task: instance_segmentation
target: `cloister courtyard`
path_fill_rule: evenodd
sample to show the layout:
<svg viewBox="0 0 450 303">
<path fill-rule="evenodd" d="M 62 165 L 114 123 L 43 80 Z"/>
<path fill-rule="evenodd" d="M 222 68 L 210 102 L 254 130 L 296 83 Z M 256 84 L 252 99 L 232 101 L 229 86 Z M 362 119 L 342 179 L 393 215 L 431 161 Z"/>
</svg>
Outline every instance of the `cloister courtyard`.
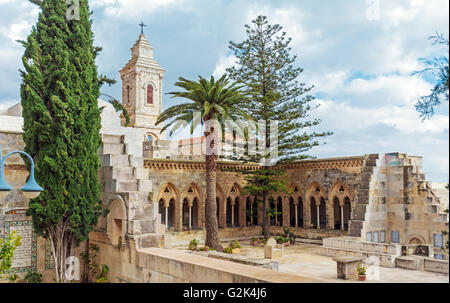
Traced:
<svg viewBox="0 0 450 303">
<path fill-rule="evenodd" d="M 435 273 L 423 271 L 417 271 L 398 268 L 376 267 L 372 267 L 371 269 L 379 270 L 379 279 L 369 279 L 363 282 L 352 280 L 347 280 L 337 279 L 336 272 L 336 262 L 330 257 L 321 254 L 321 240 L 305 240 L 305 242 L 298 242 L 285 248 L 282 258 L 274 258 L 274 261 L 279 261 L 279 272 L 302 276 L 311 276 L 326 283 L 425 283 L 449 283 L 449 276 L 444 274 Z M 240 252 L 238 256 L 248 258 L 248 260 L 264 260 L 264 247 L 256 247 L 249 244 L 251 238 L 241 238 L 237 239 L 225 239 L 221 241 L 224 247 L 231 241 L 239 240 L 241 247 Z M 173 248 L 181 250 L 187 250 L 187 245 L 178 245 Z M 196 252 L 193 254 L 206 255 L 209 252 Z"/>
</svg>

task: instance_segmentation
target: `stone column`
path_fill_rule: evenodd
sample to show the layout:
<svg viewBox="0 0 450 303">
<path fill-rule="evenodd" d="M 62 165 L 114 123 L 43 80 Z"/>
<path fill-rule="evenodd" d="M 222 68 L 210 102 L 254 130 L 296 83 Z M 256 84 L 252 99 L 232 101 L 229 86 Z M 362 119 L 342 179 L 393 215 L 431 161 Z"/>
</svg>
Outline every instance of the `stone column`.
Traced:
<svg viewBox="0 0 450 303">
<path fill-rule="evenodd" d="M 275 218 L 275 226 L 278 226 L 278 216 L 276 213 Z M 277 206 L 278 202 L 279 201 L 276 201 L 275 208 L 275 212 L 278 212 L 278 204 Z"/>
<path fill-rule="evenodd" d="M 295 204 L 295 227 L 298 228 L 298 206 L 299 205 Z"/>
<path fill-rule="evenodd" d="M 192 228 L 192 205 L 189 205 L 189 230 L 193 229 Z"/>
<path fill-rule="evenodd" d="M 318 205 L 316 205 L 317 213 L 317 229 L 320 229 L 320 206 Z"/>
<path fill-rule="evenodd" d="M 342 205 L 340 205 L 341 215 L 341 230 L 343 231 L 345 230 L 344 223 L 344 206 Z"/>
<path fill-rule="evenodd" d="M 168 212 L 169 208 L 168 206 L 165 206 L 165 220 L 166 230 L 168 230 L 169 225 L 168 220 L 169 222 L 168 218 L 169 219 L 168 217 L 169 211 Z"/>
</svg>

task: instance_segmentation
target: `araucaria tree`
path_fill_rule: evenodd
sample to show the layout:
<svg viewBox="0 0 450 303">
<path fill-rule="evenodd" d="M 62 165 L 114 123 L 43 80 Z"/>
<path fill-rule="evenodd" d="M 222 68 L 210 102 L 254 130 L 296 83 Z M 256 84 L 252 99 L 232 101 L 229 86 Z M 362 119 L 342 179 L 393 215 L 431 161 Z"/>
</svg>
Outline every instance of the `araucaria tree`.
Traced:
<svg viewBox="0 0 450 303">
<path fill-rule="evenodd" d="M 423 70 L 413 73 L 416 74 L 423 74 L 430 73 L 435 79 L 435 84 L 429 95 L 421 97 L 415 105 L 416 110 L 420 113 L 420 116 L 423 120 L 431 118 L 435 112 L 435 108 L 441 104 L 441 101 L 449 101 L 449 39 L 444 37 L 442 34 L 437 33 L 428 39 L 433 41 L 433 45 L 439 45 L 443 46 L 445 54 L 444 56 L 428 58 L 422 58 L 418 59 L 426 66 Z"/>
<path fill-rule="evenodd" d="M 98 172 L 100 161 L 97 153 L 101 143 L 100 130 L 101 124 L 98 106 L 99 89 L 102 81 L 98 76 L 95 61 L 99 48 L 93 46 L 93 37 L 87 0 L 79 0 L 79 17 L 72 20 L 66 19 L 66 0 L 32 0 L 41 10 L 38 21 L 25 41 L 21 41 L 25 49 L 22 60 L 25 69 L 20 73 L 23 79 L 21 87 L 21 97 L 23 109 L 25 150 L 36 160 L 36 178 L 45 191 L 37 198 L 30 201 L 29 213 L 32 217 L 34 229 L 37 233 L 50 241 L 55 262 L 56 280 L 60 282 L 66 282 L 65 268 L 67 258 L 74 255 L 74 249 L 83 241 L 87 239 L 90 232 L 97 223 L 100 215 L 105 214 L 100 199 L 101 190 L 98 178 Z"/>
<path fill-rule="evenodd" d="M 273 164 L 293 161 L 310 158 L 304 153 L 319 144 L 318 138 L 324 137 L 332 134 L 328 132 L 310 132 L 306 130 L 317 125 L 322 121 L 318 119 L 308 120 L 308 113 L 317 107 L 310 104 L 315 98 L 309 94 L 313 87 L 299 81 L 298 79 L 304 69 L 295 66 L 296 56 L 291 54 L 290 40 L 279 24 L 271 25 L 265 16 L 259 16 L 249 25 L 245 25 L 247 36 L 246 40 L 240 43 L 231 41 L 229 46 L 237 60 L 236 66 L 227 69 L 230 78 L 244 85 L 251 99 L 243 108 L 254 120 L 265 122 L 266 128 L 257 139 L 265 143 L 266 151 L 259 151 L 263 166 L 262 170 L 255 172 L 253 176 L 248 176 L 249 186 L 244 190 L 252 192 L 263 205 L 264 219 L 263 223 L 265 238 L 270 237 L 269 222 L 270 214 L 268 196 L 277 192 L 283 192 L 287 186 L 280 180 L 281 172 L 275 173 Z M 270 161 L 268 151 L 271 147 L 278 145 L 278 156 L 274 161 Z M 271 136 L 271 122 L 278 121 L 278 136 Z"/>
<path fill-rule="evenodd" d="M 229 81 L 225 75 L 216 81 L 213 76 L 209 81 L 199 76 L 199 81 L 192 81 L 180 77 L 178 82 L 174 84 L 184 90 L 182 91 L 169 93 L 173 98 L 178 97 L 189 100 L 190 102 L 177 105 L 171 107 L 166 110 L 158 117 L 157 124 L 168 122 L 161 131 L 162 132 L 171 127 L 171 133 L 181 127 L 185 127 L 190 124 L 191 134 L 197 126 L 203 125 L 204 133 L 206 140 L 205 156 L 206 176 L 206 220 L 205 224 L 206 232 L 206 246 L 213 248 L 220 251 L 223 249 L 220 243 L 218 232 L 218 222 L 216 214 L 217 209 L 216 200 L 216 183 L 217 161 L 220 151 L 220 139 L 223 134 L 222 130 L 226 120 L 237 120 L 247 115 L 241 109 L 246 100 L 246 96 L 240 91 L 241 87 Z"/>
</svg>

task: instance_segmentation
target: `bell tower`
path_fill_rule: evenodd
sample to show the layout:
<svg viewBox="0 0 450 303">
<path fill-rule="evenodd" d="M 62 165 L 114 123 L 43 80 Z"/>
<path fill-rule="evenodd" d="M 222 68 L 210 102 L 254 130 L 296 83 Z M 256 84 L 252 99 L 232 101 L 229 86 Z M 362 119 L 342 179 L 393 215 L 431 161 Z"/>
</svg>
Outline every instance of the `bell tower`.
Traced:
<svg viewBox="0 0 450 303">
<path fill-rule="evenodd" d="M 154 125 L 162 109 L 162 82 L 165 71 L 154 58 L 153 53 L 153 48 L 141 30 L 141 34 L 131 50 L 131 59 L 120 72 L 122 83 L 122 102 L 124 107 L 128 112 L 130 118 L 130 122 L 129 126 L 137 128 L 143 128 L 155 139 L 161 139 L 160 131 L 162 127 Z M 126 122 L 122 117 L 122 126 Z M 146 25 L 141 24 L 142 27 Z"/>
</svg>

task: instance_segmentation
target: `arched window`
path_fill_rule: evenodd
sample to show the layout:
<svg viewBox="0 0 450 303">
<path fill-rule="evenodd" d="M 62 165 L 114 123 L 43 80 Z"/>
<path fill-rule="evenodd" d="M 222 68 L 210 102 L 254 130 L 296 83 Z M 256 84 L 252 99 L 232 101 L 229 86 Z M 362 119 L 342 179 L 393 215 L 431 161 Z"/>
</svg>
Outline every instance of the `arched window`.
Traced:
<svg viewBox="0 0 450 303">
<path fill-rule="evenodd" d="M 147 87 L 147 104 L 153 104 L 154 90 L 154 89 L 153 85 L 149 84 Z"/>
</svg>

